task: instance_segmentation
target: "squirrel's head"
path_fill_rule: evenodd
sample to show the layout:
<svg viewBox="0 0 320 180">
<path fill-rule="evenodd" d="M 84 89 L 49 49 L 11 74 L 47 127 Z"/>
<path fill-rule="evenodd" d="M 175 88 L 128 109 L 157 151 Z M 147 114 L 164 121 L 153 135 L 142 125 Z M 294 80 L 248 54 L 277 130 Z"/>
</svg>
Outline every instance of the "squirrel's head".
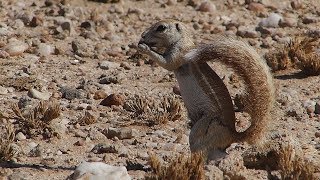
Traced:
<svg viewBox="0 0 320 180">
<path fill-rule="evenodd" d="M 139 43 L 140 44 L 142 43 L 147 45 L 151 48 L 156 48 L 157 50 L 170 47 L 178 42 L 183 38 L 184 38 L 187 30 L 181 22 L 173 20 L 163 20 L 154 24 L 144 32 L 142 34 Z"/>
</svg>

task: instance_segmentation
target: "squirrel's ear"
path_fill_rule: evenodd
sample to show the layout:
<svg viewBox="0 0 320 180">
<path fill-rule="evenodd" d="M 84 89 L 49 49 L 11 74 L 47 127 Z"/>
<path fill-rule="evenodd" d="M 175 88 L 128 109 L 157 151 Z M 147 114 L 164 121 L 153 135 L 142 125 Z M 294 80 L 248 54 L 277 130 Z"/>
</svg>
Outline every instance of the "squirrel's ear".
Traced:
<svg viewBox="0 0 320 180">
<path fill-rule="evenodd" d="M 179 31 L 181 31 L 181 27 L 179 26 L 182 26 L 178 23 L 174 24 L 176 25 L 176 29 Z"/>
</svg>

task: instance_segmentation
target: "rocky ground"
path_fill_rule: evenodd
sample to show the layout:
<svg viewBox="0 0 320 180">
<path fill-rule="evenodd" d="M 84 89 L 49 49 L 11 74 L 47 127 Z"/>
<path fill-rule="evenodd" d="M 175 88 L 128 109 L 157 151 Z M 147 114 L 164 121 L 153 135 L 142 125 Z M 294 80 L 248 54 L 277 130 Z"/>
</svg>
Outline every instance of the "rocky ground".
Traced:
<svg viewBox="0 0 320 180">
<path fill-rule="evenodd" d="M 196 42 L 208 42 L 217 34 L 236 35 L 254 47 L 262 55 L 275 52 L 283 45 L 298 36 L 320 37 L 320 2 L 316 0 L 303 1 L 249 0 L 215 0 L 204 2 L 196 0 L 185 1 L 167 0 L 107 1 L 67 0 L 26 1 L 8 0 L 0 2 L 0 120 L 1 124 L 0 159 L 0 179 L 65 179 L 72 174 L 75 168 L 83 161 L 100 162 L 116 166 L 126 166 L 131 179 L 142 179 L 151 170 L 148 162 L 151 154 L 156 154 L 163 162 L 168 162 L 178 155 L 190 154 L 188 143 L 189 126 L 186 114 L 173 73 L 165 70 L 135 51 L 135 47 L 142 32 L 153 23 L 163 18 L 173 18 L 184 22 L 193 33 Z M 274 72 L 274 82 L 277 89 L 276 106 L 272 116 L 265 151 L 267 155 L 255 155 L 256 151 L 244 144 L 234 144 L 228 149 L 229 155 L 220 162 L 212 162 L 204 168 L 207 178 L 214 179 L 280 179 L 286 170 L 290 172 L 298 170 L 291 166 L 297 159 L 302 167 L 309 167 L 313 179 L 320 179 L 320 76 L 307 76 L 297 68 L 291 67 L 281 71 Z M 233 98 L 239 86 L 237 79 L 230 70 L 218 64 L 211 64 L 227 85 Z M 285 159 L 281 153 L 290 154 L 285 167 L 276 166 L 277 159 Z M 269 157 L 267 152 L 274 152 L 278 155 Z M 260 165 L 258 156 L 268 157 L 261 159 Z M 7 137 L 8 133 L 15 136 Z M 254 156 L 257 160 L 251 160 Z"/>
</svg>

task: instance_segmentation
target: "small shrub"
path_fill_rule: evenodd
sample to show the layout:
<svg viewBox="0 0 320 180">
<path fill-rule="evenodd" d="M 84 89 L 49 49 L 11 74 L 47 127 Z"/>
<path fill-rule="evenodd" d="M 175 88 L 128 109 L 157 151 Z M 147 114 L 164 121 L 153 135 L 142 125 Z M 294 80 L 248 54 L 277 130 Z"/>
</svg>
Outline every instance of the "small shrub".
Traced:
<svg viewBox="0 0 320 180">
<path fill-rule="evenodd" d="M 87 111 L 86 110 L 84 116 L 79 119 L 79 123 L 82 125 L 87 125 L 96 123 L 97 120 L 96 117 L 89 112 Z"/>
<path fill-rule="evenodd" d="M 135 123 L 138 124 L 151 126 L 165 124 L 170 121 L 173 121 L 180 120 L 182 116 L 182 109 L 180 101 L 177 100 L 171 97 L 172 98 L 165 97 L 162 101 L 158 102 L 156 102 L 152 99 L 148 99 L 144 97 L 136 97 L 127 102 L 124 107 L 127 111 L 133 112 L 131 118 L 136 119 Z"/>
<path fill-rule="evenodd" d="M 203 166 L 204 168 L 204 162 L 203 158 L 201 154 L 193 154 L 189 157 L 186 157 L 182 155 L 176 158 L 166 166 L 162 163 L 160 161 L 156 156 L 152 155 L 150 158 L 150 163 L 152 171 L 152 173 L 147 176 L 146 175 L 146 180 L 169 180 L 167 179 L 174 180 L 200 180 L 205 179 Z"/>
<path fill-rule="evenodd" d="M 319 46 L 319 41 L 317 38 L 303 37 L 297 37 L 292 40 L 287 44 L 283 46 L 278 48 L 279 50 L 274 52 L 274 51 L 267 53 L 265 56 L 267 63 L 271 68 L 274 71 L 282 70 L 286 69 L 290 67 L 296 67 L 300 69 L 304 73 L 307 75 L 320 75 L 320 54 L 317 49 Z"/>
<path fill-rule="evenodd" d="M 279 165 L 281 177 L 281 179 L 288 180 L 311 179 L 315 179 L 314 175 L 313 174 L 314 170 L 314 166 L 312 164 L 305 161 L 301 152 L 297 151 L 290 145 L 284 145 L 280 147 L 279 156 Z"/>
<path fill-rule="evenodd" d="M 16 152 L 13 147 L 12 149 L 12 144 L 14 143 L 15 135 L 15 131 L 12 124 L 8 124 L 6 126 L 5 124 L 4 131 L 1 127 L 2 132 L 0 135 L 0 162 L 3 161 L 7 161 L 12 159 L 16 153 Z"/>
<path fill-rule="evenodd" d="M 22 129 L 20 130 L 29 135 L 34 135 L 41 134 L 47 131 L 52 131 L 52 130 L 50 126 L 50 122 L 54 119 L 59 117 L 60 115 L 60 107 L 58 103 L 54 103 L 54 102 L 50 103 L 41 101 L 37 106 L 29 110 L 20 109 L 18 105 L 13 103 L 12 108 L 12 109 L 21 128 Z"/>
</svg>

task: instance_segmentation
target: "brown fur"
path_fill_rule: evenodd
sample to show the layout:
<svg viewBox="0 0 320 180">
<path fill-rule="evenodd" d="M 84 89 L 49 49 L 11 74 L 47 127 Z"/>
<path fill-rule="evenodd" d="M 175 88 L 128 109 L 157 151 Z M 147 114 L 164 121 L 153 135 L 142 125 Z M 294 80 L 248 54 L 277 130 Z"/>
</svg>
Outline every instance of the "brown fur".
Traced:
<svg viewBox="0 0 320 180">
<path fill-rule="evenodd" d="M 274 89 L 271 75 L 266 64 L 252 48 L 244 42 L 223 36 L 218 37 L 210 44 L 195 47 L 186 27 L 178 21 L 170 20 L 165 20 L 156 23 L 143 33 L 139 45 L 139 49 L 166 69 L 174 71 L 177 77 L 182 92 L 181 93 L 187 108 L 190 117 L 194 124 L 191 130 L 190 139 L 190 146 L 192 151 L 224 149 L 228 147 L 232 142 L 244 140 L 250 143 L 254 143 L 261 138 L 267 123 L 274 100 Z M 231 98 L 222 98 L 220 94 L 223 92 L 226 96 L 230 96 L 227 90 L 223 90 L 221 79 L 217 78 L 212 79 L 212 70 L 207 68 L 199 68 L 204 63 L 211 60 L 218 61 L 232 68 L 243 80 L 246 87 L 246 91 L 243 97 L 244 103 L 244 109 L 251 117 L 251 125 L 244 133 L 239 133 L 235 131 L 235 121 L 234 110 L 230 106 Z M 159 32 L 159 26 L 166 26 L 161 29 L 166 29 Z M 159 49 L 163 49 L 163 53 L 159 53 Z M 151 46 L 157 48 L 152 50 Z M 195 90 L 199 87 L 202 90 Z M 192 66 L 182 66 L 188 64 Z M 224 108 L 229 107 L 229 109 Z"/>
</svg>

